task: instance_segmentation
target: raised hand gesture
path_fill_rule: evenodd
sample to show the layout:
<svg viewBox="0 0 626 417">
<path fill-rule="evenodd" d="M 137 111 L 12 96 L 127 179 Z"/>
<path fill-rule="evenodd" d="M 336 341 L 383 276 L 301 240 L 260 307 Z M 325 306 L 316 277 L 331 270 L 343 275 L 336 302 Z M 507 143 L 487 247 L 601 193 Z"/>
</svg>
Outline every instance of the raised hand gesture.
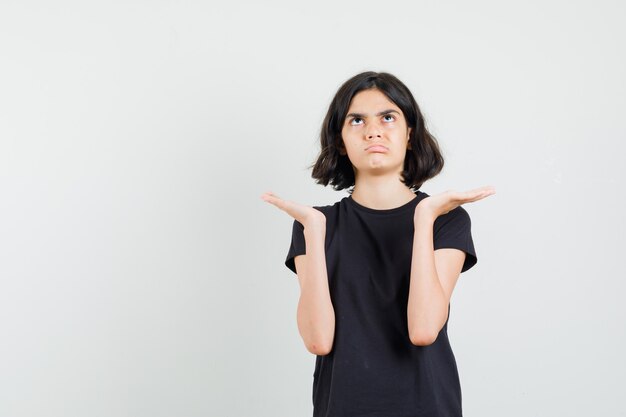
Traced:
<svg viewBox="0 0 626 417">
<path fill-rule="evenodd" d="M 467 191 L 458 191 L 450 190 L 434 195 L 425 198 L 418 203 L 415 210 L 415 216 L 426 216 L 435 219 L 441 215 L 445 214 L 463 204 L 473 202 L 484 198 L 495 193 L 495 187 L 491 186 L 485 186 Z"/>
<path fill-rule="evenodd" d="M 290 200 L 286 200 L 282 199 L 270 191 L 261 195 L 261 199 L 275 206 L 284 211 L 304 226 L 304 228 L 317 228 L 326 224 L 326 217 L 322 212 L 312 207 L 300 204 Z"/>
</svg>

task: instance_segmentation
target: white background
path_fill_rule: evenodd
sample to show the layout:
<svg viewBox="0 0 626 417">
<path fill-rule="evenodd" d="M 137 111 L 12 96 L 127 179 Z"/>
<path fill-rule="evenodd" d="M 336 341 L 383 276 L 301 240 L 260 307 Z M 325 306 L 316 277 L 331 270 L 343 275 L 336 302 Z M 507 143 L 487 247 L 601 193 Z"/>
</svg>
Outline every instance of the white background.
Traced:
<svg viewBox="0 0 626 417">
<path fill-rule="evenodd" d="M 0 416 L 102 416 L 310 416 L 314 356 L 306 350 L 295 325 L 299 289 L 296 276 L 283 265 L 290 241 L 292 218 L 259 198 L 265 190 L 310 205 L 332 204 L 348 194 L 316 185 L 307 168 L 317 157 L 319 128 L 330 101 L 342 81 L 364 70 L 392 72 L 412 90 L 447 159 L 443 173 L 421 187 L 427 193 L 494 185 L 498 194 L 464 206 L 470 214 L 479 264 L 461 276 L 452 298 L 449 334 L 459 367 L 465 417 L 626 416 L 623 396 L 626 367 L 623 191 L 626 94 L 626 30 L 623 24 L 626 8 L 621 1 L 439 2 L 197 2 L 179 1 L 63 2 L 2 1 L 0 12 Z"/>
</svg>

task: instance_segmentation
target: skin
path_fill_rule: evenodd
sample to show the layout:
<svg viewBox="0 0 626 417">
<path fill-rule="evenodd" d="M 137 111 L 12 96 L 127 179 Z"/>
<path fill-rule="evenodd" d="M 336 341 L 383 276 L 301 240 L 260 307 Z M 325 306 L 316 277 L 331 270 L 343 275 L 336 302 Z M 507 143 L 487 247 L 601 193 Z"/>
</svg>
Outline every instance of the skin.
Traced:
<svg viewBox="0 0 626 417">
<path fill-rule="evenodd" d="M 342 130 L 343 143 L 340 147 L 340 153 L 347 155 L 355 171 L 355 184 L 352 198 L 361 205 L 375 209 L 387 209 L 400 206 L 415 198 L 415 194 L 400 180 L 407 149 L 411 149 L 409 138 L 410 130 L 400 108 L 376 88 L 358 92 L 352 99 Z M 435 219 L 463 204 L 477 201 L 495 193 L 495 187 L 484 186 L 467 191 L 450 190 L 422 199 L 416 207 L 414 214 L 414 235 L 407 316 L 409 338 L 414 345 L 424 346 L 433 343 L 447 319 L 448 305 L 465 259 L 465 252 L 452 248 L 433 249 L 433 227 Z M 294 260 L 301 289 L 298 311 L 298 327 L 306 347 L 312 354 L 325 355 L 331 351 L 334 338 L 335 318 L 329 292 L 324 249 L 326 226 L 325 215 L 314 208 L 281 198 L 269 190 L 261 196 L 263 200 L 275 206 L 303 224 L 308 254 L 297 256 Z M 372 144 L 382 145 L 386 148 L 386 152 L 373 152 L 365 149 Z"/>
</svg>

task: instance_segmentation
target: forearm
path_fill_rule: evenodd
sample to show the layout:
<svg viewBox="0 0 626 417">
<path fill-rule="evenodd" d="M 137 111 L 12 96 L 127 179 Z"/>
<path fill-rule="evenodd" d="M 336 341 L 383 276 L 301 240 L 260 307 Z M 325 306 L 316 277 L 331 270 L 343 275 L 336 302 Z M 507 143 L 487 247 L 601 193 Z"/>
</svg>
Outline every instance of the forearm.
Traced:
<svg viewBox="0 0 626 417">
<path fill-rule="evenodd" d="M 408 329 L 410 338 L 413 344 L 420 345 L 427 345 L 434 342 L 447 317 L 448 308 L 444 291 L 437 274 L 434 254 L 433 233 L 434 217 L 427 215 L 420 215 L 417 211 L 414 220 L 415 231 L 414 235 L 410 276 L 410 283 L 407 309 Z"/>
<path fill-rule="evenodd" d="M 298 326 L 302 337 L 309 351 L 318 354 L 327 354 L 332 349 L 335 327 L 335 316 L 330 296 L 325 253 L 325 224 L 324 227 L 308 228 L 304 230 L 307 252 L 304 278 L 302 281 L 300 298 L 298 306 Z"/>
</svg>

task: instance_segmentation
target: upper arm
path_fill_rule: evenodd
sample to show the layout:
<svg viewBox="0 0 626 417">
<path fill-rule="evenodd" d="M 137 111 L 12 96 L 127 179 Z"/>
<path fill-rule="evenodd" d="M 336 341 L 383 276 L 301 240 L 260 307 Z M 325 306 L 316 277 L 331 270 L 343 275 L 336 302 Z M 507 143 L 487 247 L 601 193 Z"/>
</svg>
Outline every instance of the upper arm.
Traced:
<svg viewBox="0 0 626 417">
<path fill-rule="evenodd" d="M 297 268 L 296 260 L 306 253 L 306 244 L 304 234 L 304 227 L 301 223 L 294 219 L 292 225 L 292 229 L 291 240 L 285 260 L 284 264 L 288 268 L 295 274 L 297 274 L 296 266 Z M 301 271 L 305 268 L 301 268 L 299 270 Z"/>
<path fill-rule="evenodd" d="M 471 230 L 471 220 L 468 212 L 461 206 L 458 207 L 436 219 L 434 225 L 434 250 L 445 248 L 451 248 L 460 250 L 465 253 L 464 261 L 461 269 L 461 273 L 466 271 L 473 267 L 478 260 L 474 246 Z"/>
</svg>

